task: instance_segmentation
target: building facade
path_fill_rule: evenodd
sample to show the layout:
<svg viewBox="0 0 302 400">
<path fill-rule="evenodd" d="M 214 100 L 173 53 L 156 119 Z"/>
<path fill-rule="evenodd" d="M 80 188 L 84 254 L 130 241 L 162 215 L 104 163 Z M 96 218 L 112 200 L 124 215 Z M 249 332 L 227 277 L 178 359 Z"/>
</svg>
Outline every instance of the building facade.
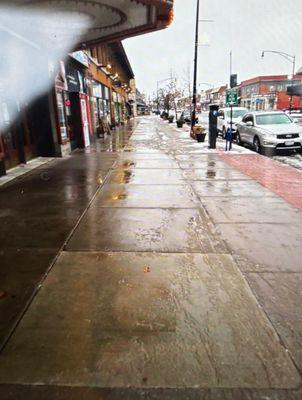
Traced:
<svg viewBox="0 0 302 400">
<path fill-rule="evenodd" d="M 260 76 L 244 81 L 239 85 L 240 101 L 241 106 L 254 110 L 281 110 L 288 109 L 290 105 L 290 97 L 287 93 L 287 89 L 293 84 L 302 84 L 302 79 L 301 75 L 295 75 L 293 81 L 288 79 L 287 75 L 274 75 L 272 76 Z M 302 107 L 301 97 L 297 96 L 293 96 L 292 101 L 292 108 L 298 109 Z"/>
<path fill-rule="evenodd" d="M 93 48 L 88 51 L 79 51 L 69 54 L 67 58 L 54 67 L 53 87 L 30 103 L 23 102 L 16 92 L 16 98 L 6 98 L 5 91 L 0 89 L 0 156 L 1 164 L 0 173 L 4 175 L 7 170 L 24 163 L 38 156 L 65 156 L 75 149 L 89 146 L 91 141 L 101 132 L 101 127 L 104 121 L 112 127 L 119 126 L 135 115 L 133 97 L 135 98 L 135 84 L 134 75 L 121 41 Z M 50 73 L 48 63 L 44 68 Z M 128 97 L 132 94 L 132 104 Z"/>
<path fill-rule="evenodd" d="M 173 21 L 173 0 L 129 0 L 117 1 L 112 6 L 99 2 L 47 2 L 40 0 L 33 2 L 22 0 L 4 0 L 1 4 L 9 6 L 11 16 L 5 20 L 5 29 L 0 25 L 1 53 L 7 55 L 0 60 L 1 71 L 9 72 L 0 77 L 0 175 L 5 174 L 7 170 L 38 156 L 63 156 L 76 148 L 88 146 L 104 121 L 113 127 L 123 123 L 132 115 L 136 115 L 135 86 L 134 76 L 131 67 L 121 43 L 122 39 L 166 28 Z M 20 13 L 21 6 L 28 13 L 21 26 L 15 23 L 14 13 Z M 79 28 L 81 21 L 93 20 L 93 26 Z M 63 60 L 67 52 L 67 43 L 77 51 Z"/>
</svg>

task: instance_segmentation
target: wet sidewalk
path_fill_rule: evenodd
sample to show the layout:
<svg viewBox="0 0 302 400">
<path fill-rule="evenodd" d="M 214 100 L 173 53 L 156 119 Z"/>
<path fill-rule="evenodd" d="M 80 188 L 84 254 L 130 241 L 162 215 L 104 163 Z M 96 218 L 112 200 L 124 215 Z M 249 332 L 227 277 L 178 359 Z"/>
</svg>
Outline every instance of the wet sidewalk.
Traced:
<svg viewBox="0 0 302 400">
<path fill-rule="evenodd" d="M 73 170 L 85 175 L 85 190 L 74 182 L 74 187 L 69 188 L 68 174 L 57 186 L 68 199 L 76 191 L 75 197 L 82 207 L 70 222 L 76 225 L 62 247 L 55 247 L 59 253 L 50 271 L 0 356 L 0 399 L 111 399 L 205 399 L 272 400 L 301 399 L 302 335 L 301 301 L 302 219 L 300 204 L 301 174 L 288 166 L 280 180 L 280 164 L 262 157 L 239 151 L 227 155 L 221 151 L 209 151 L 205 144 L 195 143 L 185 132 L 176 129 L 156 118 L 143 118 L 122 152 L 92 152 L 73 156 Z M 49 210 L 56 219 L 58 211 L 61 218 L 73 210 L 67 202 Z M 46 231 L 57 239 L 64 224 L 57 221 Z M 45 216 L 49 207 L 46 198 L 53 195 L 53 189 L 45 192 Z M 35 235 L 28 234 L 26 240 L 33 244 Z M 32 187 L 40 188 L 40 181 L 31 181 Z M 16 201 L 15 208 L 27 206 Z M 61 169 L 55 165 L 47 173 Z M 35 268 L 37 255 L 30 264 Z"/>
</svg>

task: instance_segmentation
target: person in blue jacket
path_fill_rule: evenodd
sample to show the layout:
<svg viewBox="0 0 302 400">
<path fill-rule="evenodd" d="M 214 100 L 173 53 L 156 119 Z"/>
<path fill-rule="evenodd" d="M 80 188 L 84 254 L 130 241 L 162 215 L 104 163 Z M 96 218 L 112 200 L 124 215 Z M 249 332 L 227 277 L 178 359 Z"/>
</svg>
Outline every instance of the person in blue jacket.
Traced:
<svg viewBox="0 0 302 400">
<path fill-rule="evenodd" d="M 229 126 L 226 132 L 225 138 L 226 142 L 226 146 L 225 151 L 231 150 L 232 148 L 233 133 L 231 128 Z"/>
</svg>

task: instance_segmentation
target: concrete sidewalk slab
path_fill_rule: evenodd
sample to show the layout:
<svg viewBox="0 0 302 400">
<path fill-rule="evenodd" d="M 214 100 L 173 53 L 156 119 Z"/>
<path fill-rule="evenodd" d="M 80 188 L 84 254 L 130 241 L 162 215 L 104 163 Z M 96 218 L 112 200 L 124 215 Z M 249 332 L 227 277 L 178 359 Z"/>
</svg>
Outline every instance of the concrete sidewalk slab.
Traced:
<svg viewBox="0 0 302 400">
<path fill-rule="evenodd" d="M 230 256 L 224 255 L 120 253 L 69 253 L 62 254 L 2 355 L 0 369 L 0 382 L 5 383 L 105 387 L 188 387 L 297 388 L 301 381 L 298 373 L 266 317 L 256 302 L 249 288 Z M 150 273 L 144 273 L 145 265 L 150 267 Z"/>
<path fill-rule="evenodd" d="M 208 181 L 225 180 L 231 181 L 232 180 L 249 180 L 252 179 L 243 174 L 238 171 L 229 169 L 218 169 L 211 167 L 210 168 L 190 169 L 185 169 L 183 172 L 183 177 L 190 181 L 197 181 L 204 180 Z"/>
<path fill-rule="evenodd" d="M 223 197 L 203 198 L 203 205 L 208 212 L 215 223 L 269 223 L 302 224 L 302 213 L 278 196 L 272 197 L 266 196 L 249 198 L 251 197 L 239 197 L 233 196 L 231 197 Z"/>
<path fill-rule="evenodd" d="M 252 180 L 236 181 L 225 179 L 227 180 L 205 181 L 196 181 L 192 183 L 192 185 L 196 192 L 200 197 L 247 197 L 251 198 L 258 197 L 274 197 L 274 194 L 270 191 L 266 189 L 258 183 Z"/>
<path fill-rule="evenodd" d="M 302 350 L 301 345 L 302 333 L 302 315 L 300 311 L 302 300 L 302 294 L 301 290 L 302 284 L 302 275 L 294 273 L 249 273 L 245 276 L 261 304 L 269 315 L 272 322 L 277 326 L 282 338 L 300 370 L 302 370 Z"/>
<path fill-rule="evenodd" d="M 121 160 L 117 163 L 117 167 L 126 168 L 126 169 L 130 168 L 143 169 L 178 169 L 179 167 L 176 161 L 169 159 L 171 160 L 164 160 L 160 159 L 154 160 L 147 159 L 143 160 L 138 160 L 140 159 L 134 160 L 130 158 Z"/>
<path fill-rule="evenodd" d="M 230 224 L 217 224 L 218 229 L 231 250 L 243 259 L 239 262 L 240 267 L 243 271 L 276 272 L 281 271 L 302 272 L 302 235 L 301 224 L 289 224 L 243 223 Z"/>
<path fill-rule="evenodd" d="M 227 249 L 223 242 L 217 238 L 214 228 L 202 209 L 134 209 L 117 208 L 106 209 L 93 207 L 88 210 L 81 223 L 74 233 L 66 247 L 67 250 L 131 251 L 184 252 L 215 253 L 226 253 Z"/>
<path fill-rule="evenodd" d="M 191 208 L 198 207 L 198 199 L 189 186 L 185 184 L 179 185 L 139 185 L 105 184 L 100 192 L 94 200 L 92 207 L 116 207 L 159 208 Z"/>
<path fill-rule="evenodd" d="M 180 170 L 176 169 L 132 169 L 116 168 L 111 174 L 106 183 L 113 184 L 144 184 L 148 185 L 157 184 L 157 185 L 164 184 L 164 185 L 183 184 L 185 183 L 184 178 Z"/>
<path fill-rule="evenodd" d="M 211 170 L 226 169 L 232 169 L 228 164 L 222 161 L 218 160 L 209 159 L 208 161 L 204 160 L 200 161 L 195 160 L 187 161 L 179 161 L 179 165 L 181 169 L 190 169 L 188 170 L 197 169 Z"/>
</svg>

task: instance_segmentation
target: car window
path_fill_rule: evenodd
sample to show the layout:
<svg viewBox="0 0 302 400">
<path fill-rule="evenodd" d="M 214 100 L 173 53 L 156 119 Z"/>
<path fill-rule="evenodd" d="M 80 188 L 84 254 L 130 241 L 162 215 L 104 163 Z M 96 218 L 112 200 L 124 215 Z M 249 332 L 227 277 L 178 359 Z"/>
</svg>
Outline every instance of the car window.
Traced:
<svg viewBox="0 0 302 400">
<path fill-rule="evenodd" d="M 254 122 L 254 120 L 253 115 L 249 114 L 248 114 L 244 116 L 242 120 L 242 122 L 246 123 L 249 122 L 255 123 Z"/>
<path fill-rule="evenodd" d="M 244 116 L 246 114 L 247 110 L 233 110 L 233 116 L 234 118 L 238 118 Z"/>
<path fill-rule="evenodd" d="M 278 114 L 270 114 L 260 115 L 256 116 L 256 120 L 258 125 L 262 125 L 279 124 L 290 124 L 293 122 L 292 121 L 285 113 L 282 113 Z"/>
<path fill-rule="evenodd" d="M 248 109 L 238 109 L 234 108 L 232 113 L 233 117 L 234 118 L 238 118 L 242 117 L 246 114 L 247 110 Z M 228 118 L 230 118 L 231 114 L 230 110 L 229 109 L 226 113 Z"/>
</svg>

